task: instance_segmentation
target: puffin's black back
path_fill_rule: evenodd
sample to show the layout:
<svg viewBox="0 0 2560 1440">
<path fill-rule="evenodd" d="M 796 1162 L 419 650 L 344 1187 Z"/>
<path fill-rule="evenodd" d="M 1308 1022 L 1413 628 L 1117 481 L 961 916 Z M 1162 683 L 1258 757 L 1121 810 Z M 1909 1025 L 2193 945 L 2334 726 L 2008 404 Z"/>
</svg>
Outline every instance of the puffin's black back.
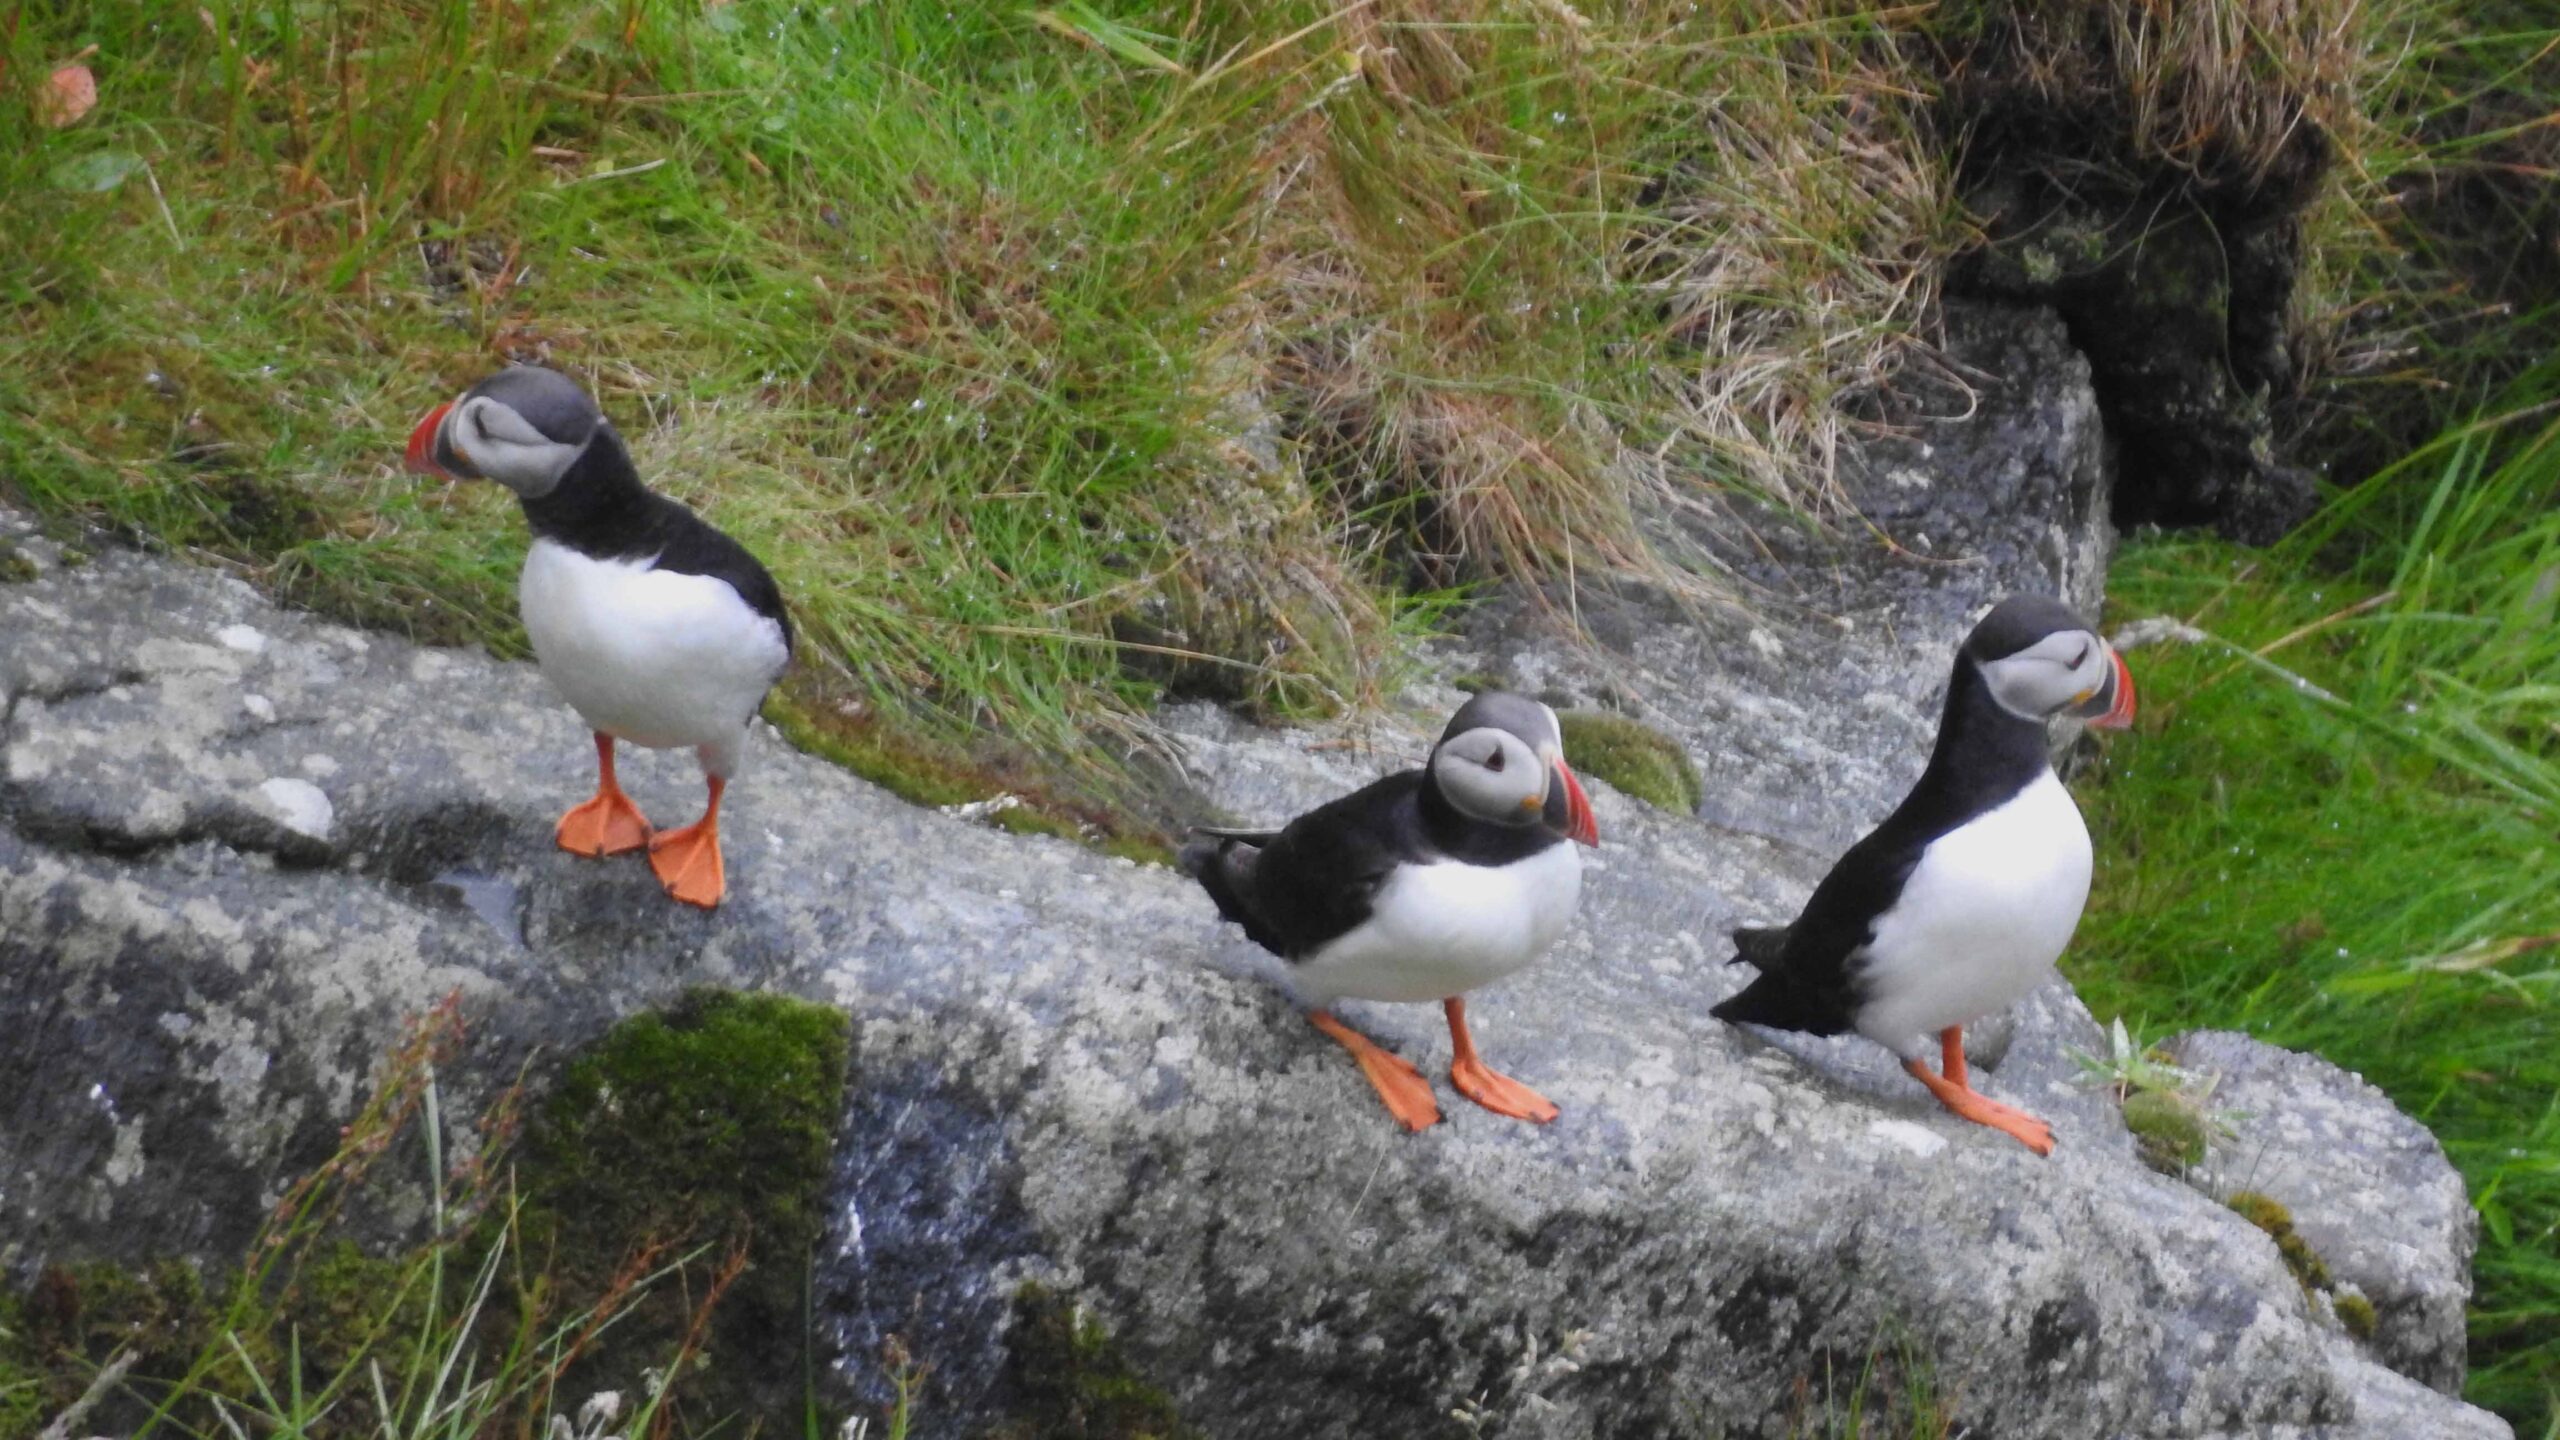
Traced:
<svg viewBox="0 0 2560 1440">
<path fill-rule="evenodd" d="M 779 587 L 767 569 L 744 547 L 680 503 L 649 490 L 640 479 L 627 450 L 611 422 L 598 419 L 581 454 L 549 493 L 520 502 L 533 534 L 598 560 L 654 558 L 654 569 L 711 577 L 725 582 L 757 612 L 781 626 L 786 653 L 793 647 L 793 627 Z"/>
<path fill-rule="evenodd" d="M 1977 641 L 2014 602 L 2003 602 L 1959 651 L 1930 764 L 1901 805 L 1878 827 L 1850 848 L 1818 885 L 1794 923 L 1782 929 L 1737 930 L 1735 960 L 1754 964 L 1761 972 L 1747 988 L 1711 1009 L 1714 1017 L 1827 1036 L 1851 1029 L 1863 997 L 1854 961 L 1874 937 L 1877 919 L 1892 908 L 1931 842 L 2003 804 L 2041 776 L 2049 766 L 2044 725 L 2008 711 L 1994 699 L 1977 658 Z M 2056 629 L 2048 622 L 2020 641 L 2002 627 L 1983 654 L 1996 660 Z"/>
<path fill-rule="evenodd" d="M 1571 841 L 1547 825 L 1502 826 L 1469 818 L 1450 805 L 1421 769 L 1400 772 L 1307 812 L 1274 833 L 1214 836 L 1183 847 L 1177 862 L 1211 894 L 1223 917 L 1240 924 L 1257 944 L 1289 960 L 1302 960 L 1369 920 L 1377 891 L 1398 864 L 1448 861 L 1489 866 L 1503 866 Z"/>
</svg>

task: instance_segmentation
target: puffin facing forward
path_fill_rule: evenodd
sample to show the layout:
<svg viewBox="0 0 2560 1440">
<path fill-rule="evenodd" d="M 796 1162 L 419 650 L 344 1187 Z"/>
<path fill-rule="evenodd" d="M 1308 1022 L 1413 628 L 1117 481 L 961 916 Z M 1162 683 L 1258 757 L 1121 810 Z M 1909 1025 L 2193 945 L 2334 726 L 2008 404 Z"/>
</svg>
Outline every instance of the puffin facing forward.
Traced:
<svg viewBox="0 0 2560 1440">
<path fill-rule="evenodd" d="M 1573 843 L 1597 846 L 1597 826 L 1587 797 L 1564 759 L 1559 724 L 1549 707 L 1516 695 L 1488 691 L 1459 708 L 1422 768 L 1395 774 L 1298 817 L 1277 831 L 1204 830 L 1179 858 L 1230 921 L 1287 962 L 1313 1024 L 1348 1050 L 1396 1119 L 1417 1132 L 1441 1118 L 1429 1084 L 1416 1068 L 1340 1022 L 1325 1008 L 1338 999 L 1443 1003 L 1455 1050 L 1450 1079 L 1461 1094 L 1496 1113 L 1543 1123 L 1560 1113 L 1544 1096 L 1481 1063 L 1464 1017 L 1463 995 L 1527 967 L 1560 937 L 1578 905 L 1581 863 Z"/>
<path fill-rule="evenodd" d="M 2129 726 L 2136 706 L 2132 679 L 2122 660 L 2083 619 L 2054 599 L 2017 595 L 1993 607 L 1959 648 L 1936 746 L 1923 776 L 1897 810 L 1843 855 L 1789 927 L 1735 930 L 1736 957 L 1761 971 L 1748 987 L 1711 1010 L 1717 1018 L 1827 1036 L 1852 1030 L 1892 1050 L 1947 1109 L 2049 1155 L 2053 1142 L 2046 1124 L 1969 1088 L 1960 1026 L 2005 1008 L 2046 979 L 2077 925 L 2091 881 L 2092 847 L 2082 816 L 2050 765 L 2045 722 L 2067 713 L 2109 730 Z M 1939 1042 L 1943 1075 L 1931 1074 L 1924 1060 L 1932 1034 Z"/>
<path fill-rule="evenodd" d="M 671 897 L 708 909 L 726 892 L 716 819 L 725 785 L 742 764 L 748 725 L 792 656 L 791 626 L 776 582 L 752 554 L 681 504 L 646 489 L 611 421 L 571 379 L 543 367 L 515 366 L 491 376 L 423 418 L 407 442 L 408 468 L 441 477 L 491 479 L 516 493 L 534 536 L 520 579 L 520 613 L 542 672 L 594 732 L 600 775 L 596 796 L 565 813 L 555 832 L 561 848 L 590 857 L 648 848 L 652 868 Z M 694 747 L 708 784 L 707 809 L 694 825 L 657 833 L 616 783 L 615 741 L 655 748 Z"/>
</svg>

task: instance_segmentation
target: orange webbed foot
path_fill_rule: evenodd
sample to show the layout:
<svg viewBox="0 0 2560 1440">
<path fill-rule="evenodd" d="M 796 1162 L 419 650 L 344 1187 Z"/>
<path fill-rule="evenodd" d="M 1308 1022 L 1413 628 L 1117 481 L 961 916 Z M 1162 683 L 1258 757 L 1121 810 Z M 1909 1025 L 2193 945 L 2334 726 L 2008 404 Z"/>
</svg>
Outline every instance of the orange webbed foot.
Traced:
<svg viewBox="0 0 2560 1440">
<path fill-rule="evenodd" d="M 650 866 L 671 898 L 706 909 L 718 906 L 725 894 L 725 871 L 715 822 L 708 817 L 694 824 L 657 835 L 649 841 Z"/>
<path fill-rule="evenodd" d="M 1481 1060 L 1470 1057 L 1453 1064 L 1450 1074 L 1453 1085 L 1460 1093 L 1480 1106 L 1501 1115 L 1542 1124 L 1554 1121 L 1560 1114 L 1558 1107 L 1535 1090 L 1484 1065 Z"/>
<path fill-rule="evenodd" d="M 600 779 L 596 796 L 565 813 L 554 830 L 559 847 L 577 855 L 597 858 L 638 850 L 650 841 L 651 829 L 645 817 L 618 786 L 615 765 L 615 739 L 602 731 L 593 733 Z"/>
<path fill-rule="evenodd" d="M 1466 1018 L 1463 997 L 1453 997 L 1443 1002 L 1453 1044 L 1452 1083 L 1462 1094 L 1484 1108 L 1502 1115 L 1544 1124 L 1560 1115 L 1559 1109 L 1538 1092 L 1484 1064 L 1477 1053 Z"/>
<path fill-rule="evenodd" d="M 597 858 L 636 851 L 650 842 L 650 824 L 632 801 L 618 789 L 606 789 L 562 815 L 554 834 L 561 849 L 583 856 Z"/>
<path fill-rule="evenodd" d="M 1414 1065 L 1384 1049 L 1323 1010 L 1312 1012 L 1309 1017 L 1313 1024 L 1348 1050 L 1391 1114 L 1410 1131 L 1421 1131 L 1439 1122 L 1441 1115 L 1428 1081 Z"/>
<path fill-rule="evenodd" d="M 1976 1093 L 1967 1086 L 1959 1085 L 1930 1072 L 1922 1061 L 1905 1061 L 1905 1069 L 1921 1082 L 1952 1114 L 2007 1134 L 2039 1155 L 2050 1155 L 2055 1145 L 2047 1123 Z"/>
</svg>

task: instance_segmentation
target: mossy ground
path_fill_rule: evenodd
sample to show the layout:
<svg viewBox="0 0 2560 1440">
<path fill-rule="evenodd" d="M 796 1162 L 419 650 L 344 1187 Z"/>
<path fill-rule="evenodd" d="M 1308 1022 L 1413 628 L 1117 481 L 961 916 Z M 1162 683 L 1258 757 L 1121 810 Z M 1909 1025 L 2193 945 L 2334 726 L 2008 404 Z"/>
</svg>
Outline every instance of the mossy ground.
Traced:
<svg viewBox="0 0 2560 1440">
<path fill-rule="evenodd" d="M 62 1265 L 43 1272 L 29 1293 L 0 1300 L 0 1440 L 21 1440 L 80 1396 L 100 1366 L 129 1351 L 133 1369 L 89 1427 L 133 1434 L 164 1404 L 167 1424 L 205 1434 L 221 1428 L 212 1400 L 284 1431 L 326 1440 L 382 1433 L 450 1405 L 471 1425 L 452 1433 L 543 1433 L 546 1415 L 608 1388 L 637 1398 L 650 1370 L 667 1377 L 655 1435 L 800 1433 L 816 1414 L 803 1303 L 844 1079 L 846 1037 L 840 1012 L 781 997 L 706 990 L 625 1022 L 570 1063 L 524 1139 L 521 1161 L 502 1177 L 475 1161 L 479 1200 L 440 1199 L 451 1227 L 410 1250 L 373 1255 L 330 1228 L 367 1161 L 419 1111 L 370 1106 L 322 1184 L 297 1185 L 291 1220 L 233 1268 L 208 1278 L 186 1263 Z M 466 1364 L 484 1381 L 470 1397 L 446 1396 L 424 1379 Z M 378 1372 L 389 1392 L 386 1411 L 369 1381 Z"/>
<path fill-rule="evenodd" d="M 1630 717 L 1609 711 L 1569 710 L 1558 713 L 1566 757 L 1578 772 L 1598 777 L 1632 798 L 1678 814 L 1693 814 L 1704 794 L 1696 766 L 1679 742 Z"/>
<path fill-rule="evenodd" d="M 637 1384 L 639 1357 L 661 1357 L 686 1347 L 698 1372 L 682 1417 L 695 1430 L 742 1421 L 771 1432 L 797 1429 L 813 1361 L 805 1319 L 806 1289 L 845 1082 L 846 1020 L 839 1010 L 777 996 L 703 989 L 622 1023 L 569 1065 L 527 1136 L 520 1181 L 526 1202 L 518 1223 L 545 1283 L 581 1295 L 602 1294 L 622 1277 L 670 1263 L 676 1280 L 641 1299 L 576 1379 L 598 1389 Z M 707 1329 L 689 1337 L 703 1293 L 722 1290 Z"/>
</svg>

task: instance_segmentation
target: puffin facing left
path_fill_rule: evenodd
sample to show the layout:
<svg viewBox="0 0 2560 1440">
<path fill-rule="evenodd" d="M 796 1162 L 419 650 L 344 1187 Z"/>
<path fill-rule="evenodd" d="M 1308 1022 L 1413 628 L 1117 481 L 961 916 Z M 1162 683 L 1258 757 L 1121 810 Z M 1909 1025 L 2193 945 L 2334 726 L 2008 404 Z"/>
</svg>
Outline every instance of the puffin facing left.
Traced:
<svg viewBox="0 0 2560 1440">
<path fill-rule="evenodd" d="M 491 376 L 423 418 L 407 442 L 406 465 L 421 474 L 493 480 L 517 494 L 534 538 L 520 578 L 519 606 L 540 670 L 593 730 L 601 774 L 596 795 L 563 815 L 555 833 L 561 848 L 600 857 L 647 847 L 652 868 L 671 897 L 700 907 L 717 906 L 726 890 L 716 822 L 723 791 L 742 763 L 749 724 L 792 657 L 791 625 L 776 581 L 750 553 L 681 504 L 646 489 L 613 425 L 575 381 L 547 368 L 516 365 Z M 615 741 L 653 748 L 693 747 L 708 783 L 707 809 L 693 825 L 657 833 L 616 783 Z"/>
</svg>

